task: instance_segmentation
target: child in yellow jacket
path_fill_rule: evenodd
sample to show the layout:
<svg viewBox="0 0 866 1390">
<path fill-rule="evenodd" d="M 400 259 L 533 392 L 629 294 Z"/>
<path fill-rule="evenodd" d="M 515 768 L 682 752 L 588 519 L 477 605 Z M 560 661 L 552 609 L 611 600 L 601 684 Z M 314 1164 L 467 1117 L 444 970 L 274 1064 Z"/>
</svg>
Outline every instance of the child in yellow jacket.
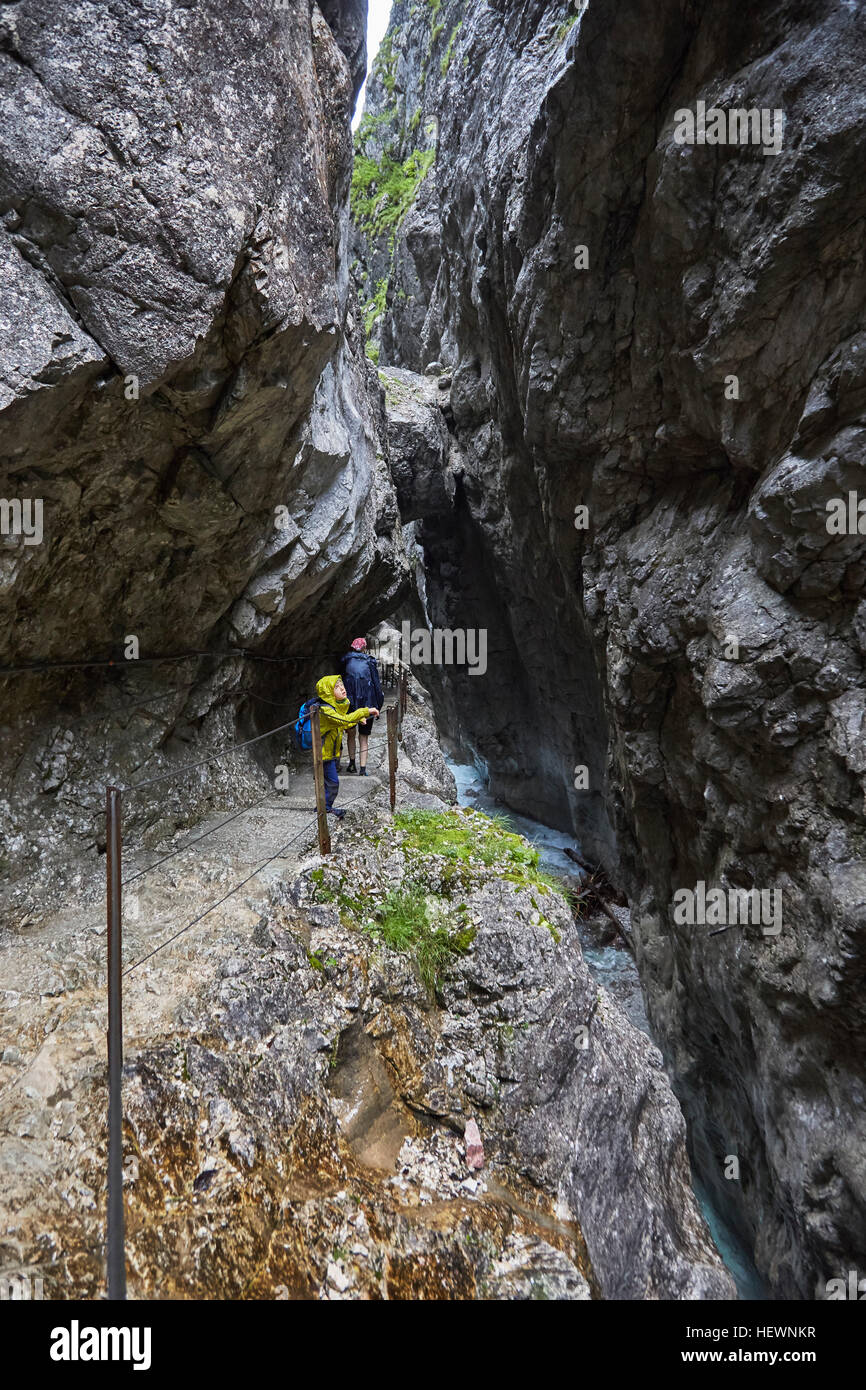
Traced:
<svg viewBox="0 0 866 1390">
<path fill-rule="evenodd" d="M 321 701 L 321 725 L 323 740 L 323 756 L 326 804 L 327 810 L 340 820 L 345 816 L 345 811 L 333 808 L 339 791 L 338 763 L 342 750 L 342 732 L 372 717 L 379 718 L 380 710 L 373 708 L 362 708 L 349 713 L 349 700 L 342 678 L 336 674 L 319 679 L 316 687 L 317 695 Z"/>
</svg>

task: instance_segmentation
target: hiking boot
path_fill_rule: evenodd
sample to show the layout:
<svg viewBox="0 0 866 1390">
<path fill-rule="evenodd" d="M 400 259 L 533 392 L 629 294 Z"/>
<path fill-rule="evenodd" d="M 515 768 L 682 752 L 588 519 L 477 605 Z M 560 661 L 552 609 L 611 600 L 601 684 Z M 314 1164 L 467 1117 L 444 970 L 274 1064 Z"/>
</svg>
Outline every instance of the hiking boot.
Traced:
<svg viewBox="0 0 866 1390">
<path fill-rule="evenodd" d="M 367 771 L 366 767 L 362 767 L 359 771 L 358 775 L 362 777 L 367 777 Z"/>
<path fill-rule="evenodd" d="M 332 808 L 330 814 L 331 814 L 340 821 L 345 817 L 346 813 L 345 809 L 340 809 Z"/>
<path fill-rule="evenodd" d="M 356 765 L 354 760 L 351 760 L 348 764 L 346 771 L 346 775 L 356 775 L 357 771 Z"/>
</svg>

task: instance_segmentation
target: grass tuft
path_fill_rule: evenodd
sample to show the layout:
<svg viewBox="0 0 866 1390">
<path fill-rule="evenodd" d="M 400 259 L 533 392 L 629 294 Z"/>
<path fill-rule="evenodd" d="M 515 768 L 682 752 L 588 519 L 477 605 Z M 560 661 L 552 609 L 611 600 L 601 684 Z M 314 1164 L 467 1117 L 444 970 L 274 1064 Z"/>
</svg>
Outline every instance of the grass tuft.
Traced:
<svg viewBox="0 0 866 1390">
<path fill-rule="evenodd" d="M 510 829 L 505 817 L 491 817 L 470 809 L 439 811 L 415 809 L 397 812 L 393 818 L 394 848 L 403 855 L 406 873 L 386 887 L 356 874 L 351 881 L 335 866 L 315 870 L 311 875 L 317 901 L 335 903 L 344 925 L 393 950 L 412 955 L 419 977 L 432 1001 L 440 998 L 448 971 L 455 958 L 471 949 L 477 930 L 462 895 L 493 876 L 514 884 L 516 892 L 530 889 L 531 921 L 546 928 L 557 942 L 560 935 L 543 910 L 543 896 L 562 887 L 555 877 L 538 868 L 539 851 Z M 316 969 L 328 963 L 311 962 Z"/>
</svg>

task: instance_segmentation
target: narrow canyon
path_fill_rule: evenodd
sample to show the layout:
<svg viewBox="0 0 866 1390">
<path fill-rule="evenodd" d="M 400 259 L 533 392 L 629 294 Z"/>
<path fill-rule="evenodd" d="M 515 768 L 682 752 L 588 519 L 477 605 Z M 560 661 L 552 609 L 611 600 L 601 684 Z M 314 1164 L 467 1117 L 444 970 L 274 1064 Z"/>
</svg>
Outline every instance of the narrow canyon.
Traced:
<svg viewBox="0 0 866 1390">
<path fill-rule="evenodd" d="M 382 46 L 367 55 L 367 0 L 226 0 L 217 7 L 166 0 L 18 0 L 0 7 L 0 696 L 0 1275 L 25 1268 L 57 1299 L 104 1296 L 106 786 L 124 787 L 124 862 L 136 875 L 123 1081 L 127 1274 L 131 1298 L 733 1300 L 738 1292 L 720 1221 L 769 1300 L 813 1301 L 866 1264 L 866 821 L 866 519 L 866 420 L 866 11 L 843 0 L 394 0 Z M 318 855 L 310 755 L 292 745 L 290 724 L 359 635 L 408 678 L 394 817 L 382 729 L 373 730 L 369 787 L 341 772 L 347 820 Z M 593 973 L 593 942 L 611 932 L 640 997 L 641 1025 Z M 574 850 L 557 875 L 515 828 L 534 822 Z M 470 767 L 497 815 L 469 806 L 453 774 Z M 199 854 L 150 871 L 215 826 Z M 208 920 L 157 956 L 197 913 Z"/>
</svg>

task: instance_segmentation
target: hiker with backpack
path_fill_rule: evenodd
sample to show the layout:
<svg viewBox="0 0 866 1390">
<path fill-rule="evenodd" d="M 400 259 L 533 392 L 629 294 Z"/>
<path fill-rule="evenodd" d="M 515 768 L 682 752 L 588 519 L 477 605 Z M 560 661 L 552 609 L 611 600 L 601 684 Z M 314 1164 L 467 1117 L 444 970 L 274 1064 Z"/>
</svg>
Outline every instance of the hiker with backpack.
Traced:
<svg viewBox="0 0 866 1390">
<path fill-rule="evenodd" d="M 320 679 L 316 686 L 317 698 L 307 702 L 301 708 L 295 727 L 296 740 L 301 748 L 309 749 L 312 745 L 311 720 L 319 712 L 321 725 L 326 809 L 338 819 L 345 817 L 346 811 L 333 807 L 339 792 L 338 764 L 342 748 L 343 730 L 352 730 L 359 723 L 379 717 L 380 708 L 366 706 L 350 712 L 350 704 L 342 677 L 336 674 Z"/>
<path fill-rule="evenodd" d="M 352 642 L 350 651 L 342 658 L 341 665 L 343 680 L 350 703 L 350 710 L 357 711 L 368 705 L 380 710 L 385 702 L 376 659 L 366 651 L 367 643 L 362 636 Z M 349 762 L 346 774 L 367 776 L 369 736 L 373 726 L 372 718 L 359 722 L 358 728 L 360 751 L 359 755 L 360 769 L 356 768 L 355 757 L 355 728 L 351 728 L 348 733 L 348 748 Z"/>
</svg>

